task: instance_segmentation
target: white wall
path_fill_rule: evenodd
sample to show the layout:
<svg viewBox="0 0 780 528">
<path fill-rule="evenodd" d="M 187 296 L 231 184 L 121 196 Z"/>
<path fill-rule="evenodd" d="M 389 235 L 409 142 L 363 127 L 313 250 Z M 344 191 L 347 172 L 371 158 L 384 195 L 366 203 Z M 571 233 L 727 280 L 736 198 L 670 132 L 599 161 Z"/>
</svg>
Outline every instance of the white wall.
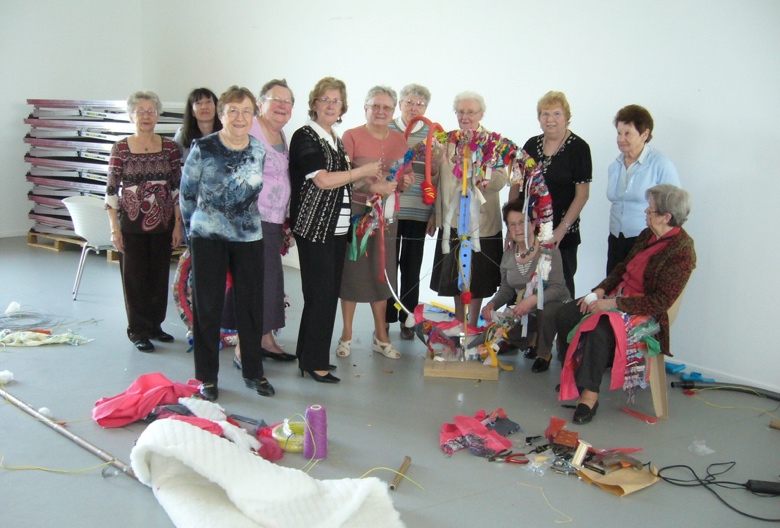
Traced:
<svg viewBox="0 0 780 528">
<path fill-rule="evenodd" d="M 672 334 L 676 359 L 719 378 L 780 390 L 780 356 L 772 331 L 780 282 L 772 262 L 777 255 L 775 202 L 780 190 L 777 177 L 780 106 L 780 3 L 773 0 L 740 2 L 692 0 L 645 2 L 620 0 L 483 2 L 448 0 L 378 2 L 297 0 L 285 3 L 243 0 L 221 3 L 182 0 L 144 1 L 135 11 L 125 3 L 92 1 L 24 3 L 20 0 L 0 1 L 0 55 L 6 72 L 0 114 L 3 123 L 0 159 L 5 170 L 0 174 L 1 236 L 19 235 L 28 230 L 23 135 L 26 97 L 121 98 L 138 88 L 156 90 L 164 101 L 182 100 L 193 86 L 206 85 L 218 92 L 235 82 L 256 91 L 270 77 L 286 76 L 298 99 L 288 134 L 305 121 L 307 93 L 320 77 L 333 74 L 348 83 L 351 107 L 342 130 L 364 123 L 360 104 L 369 86 L 386 83 L 396 88 L 413 81 L 429 86 L 434 96 L 427 115 L 450 129 L 456 125 L 450 102 L 456 93 L 470 88 L 484 94 L 488 109 L 482 124 L 520 143 L 539 131 L 534 111 L 537 99 L 550 88 L 565 91 L 573 109 L 572 129 L 590 143 L 595 168 L 590 200 L 584 211 L 578 291 L 581 295 L 601 279 L 605 263 L 608 208 L 605 192 L 606 167 L 617 154 L 612 117 L 620 107 L 634 102 L 648 107 L 656 122 L 653 144 L 675 161 L 685 186 L 693 195 L 694 209 L 686 228 L 696 241 L 699 262 Z M 40 31 L 25 29 L 35 22 Z"/>
</svg>

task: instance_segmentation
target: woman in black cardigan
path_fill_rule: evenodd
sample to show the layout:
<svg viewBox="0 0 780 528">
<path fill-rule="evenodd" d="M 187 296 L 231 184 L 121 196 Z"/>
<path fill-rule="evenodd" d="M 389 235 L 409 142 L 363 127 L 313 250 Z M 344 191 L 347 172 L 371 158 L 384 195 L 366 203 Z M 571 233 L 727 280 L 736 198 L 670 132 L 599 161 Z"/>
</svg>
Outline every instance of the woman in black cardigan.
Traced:
<svg viewBox="0 0 780 528">
<path fill-rule="evenodd" d="M 319 81 L 309 95 L 309 122 L 294 133 L 290 143 L 290 174 L 292 186 L 291 219 L 299 255 L 304 303 L 296 351 L 302 376 L 307 373 L 317 382 L 336 383 L 341 380 L 329 373 L 329 354 L 336 314 L 349 229 L 352 184 L 359 179 L 380 174 L 381 162 L 370 163 L 352 170 L 342 141 L 332 128 L 347 111 L 346 88 L 344 82 L 327 76 Z"/>
</svg>

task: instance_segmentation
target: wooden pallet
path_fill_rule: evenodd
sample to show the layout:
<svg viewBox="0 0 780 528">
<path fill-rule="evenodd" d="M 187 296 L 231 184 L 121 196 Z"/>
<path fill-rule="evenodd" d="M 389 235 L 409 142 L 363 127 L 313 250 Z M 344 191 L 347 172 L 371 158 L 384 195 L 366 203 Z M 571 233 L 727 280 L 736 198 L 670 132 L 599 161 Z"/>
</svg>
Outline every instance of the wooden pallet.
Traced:
<svg viewBox="0 0 780 528">
<path fill-rule="evenodd" d="M 451 378 L 462 379 L 472 379 L 492 381 L 497 381 L 499 376 L 499 368 L 487 366 L 478 361 L 435 361 L 430 358 L 425 359 L 424 374 L 425 377 Z"/>
<path fill-rule="evenodd" d="M 62 251 L 73 246 L 83 247 L 85 242 L 83 239 L 75 237 L 71 237 L 28 231 L 28 245 L 54 251 Z"/>
</svg>

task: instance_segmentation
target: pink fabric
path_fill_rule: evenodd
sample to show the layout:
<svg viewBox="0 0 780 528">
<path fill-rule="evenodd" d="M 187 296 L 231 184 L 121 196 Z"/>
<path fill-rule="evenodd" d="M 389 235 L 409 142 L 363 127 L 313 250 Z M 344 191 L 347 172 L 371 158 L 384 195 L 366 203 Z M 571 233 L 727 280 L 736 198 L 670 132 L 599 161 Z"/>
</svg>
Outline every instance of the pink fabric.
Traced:
<svg viewBox="0 0 780 528">
<path fill-rule="evenodd" d="M 574 399 L 579 397 L 575 379 L 575 371 L 577 367 L 573 358 L 582 333 L 593 330 L 597 325 L 602 315 L 607 317 L 615 335 L 616 347 L 612 368 L 610 390 L 614 390 L 623 386 L 625 377 L 627 341 L 624 321 L 620 313 L 616 311 L 602 311 L 591 315 L 581 322 L 574 337 L 569 345 L 561 375 L 561 384 L 559 396 L 560 401 Z"/>
<path fill-rule="evenodd" d="M 97 401 L 92 412 L 93 419 L 102 427 L 120 427 L 144 418 L 158 405 L 174 404 L 182 397 L 189 397 L 198 392 L 200 382 L 196 380 L 191 380 L 186 384 L 172 382 L 160 373 L 151 373 L 139 376 L 126 391 L 115 396 L 103 398 Z"/>
<path fill-rule="evenodd" d="M 285 148 L 283 152 L 278 152 L 270 143 L 265 136 L 258 120 L 260 118 L 255 118 L 249 133 L 263 144 L 266 154 L 263 170 L 263 186 L 258 197 L 258 207 L 262 221 L 277 224 L 283 224 L 288 215 L 288 206 L 291 194 L 291 185 L 289 175 L 289 151 L 286 147 L 287 143 L 283 130 L 281 134 Z"/>
</svg>

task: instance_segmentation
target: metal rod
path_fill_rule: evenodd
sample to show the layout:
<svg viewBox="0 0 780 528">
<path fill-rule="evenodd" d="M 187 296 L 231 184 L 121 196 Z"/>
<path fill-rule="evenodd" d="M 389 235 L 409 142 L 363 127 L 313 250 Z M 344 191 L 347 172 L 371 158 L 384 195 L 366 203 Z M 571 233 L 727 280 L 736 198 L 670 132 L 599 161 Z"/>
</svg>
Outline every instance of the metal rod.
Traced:
<svg viewBox="0 0 780 528">
<path fill-rule="evenodd" d="M 391 490 L 396 490 L 401 480 L 404 476 L 411 462 L 411 458 L 409 456 L 405 456 L 403 463 L 399 469 L 395 478 L 388 488 Z"/>
<path fill-rule="evenodd" d="M 1 388 L 0 389 L 0 395 L 8 401 L 27 413 L 83 448 L 97 456 L 136 480 L 137 478 L 131 467 L 126 464 L 109 453 L 69 431 L 61 425 L 55 422 Z"/>
</svg>

